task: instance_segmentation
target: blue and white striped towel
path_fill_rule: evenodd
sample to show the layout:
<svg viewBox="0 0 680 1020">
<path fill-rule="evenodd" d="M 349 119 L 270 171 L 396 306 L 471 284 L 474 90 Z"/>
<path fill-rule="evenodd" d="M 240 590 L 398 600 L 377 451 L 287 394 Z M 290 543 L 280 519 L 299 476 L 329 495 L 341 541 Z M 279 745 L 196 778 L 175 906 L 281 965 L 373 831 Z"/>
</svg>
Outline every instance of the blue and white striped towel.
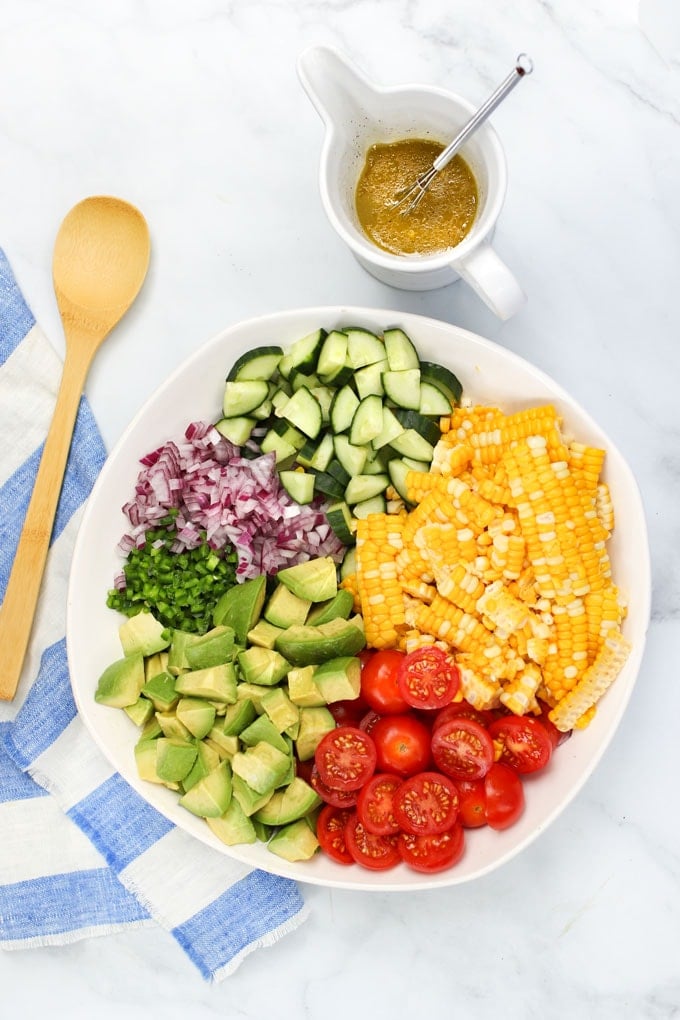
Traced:
<svg viewBox="0 0 680 1020">
<path fill-rule="evenodd" d="M 73 543 L 85 502 L 106 454 L 87 401 L 82 399 L 55 523 L 38 612 L 17 698 L 12 704 L 0 703 L 0 947 L 7 949 L 62 944 L 156 922 L 169 932 L 207 980 L 218 981 L 231 973 L 251 950 L 270 944 L 300 924 L 307 912 L 295 883 L 249 869 L 193 839 L 155 811 L 113 771 L 89 737 L 77 715 L 69 681 L 64 640 L 66 588 Z M 3 598 L 61 375 L 61 362 L 36 323 L 19 290 L 4 253 L 0 249 L 0 434 L 3 438 L 0 460 L 0 594 Z"/>
</svg>

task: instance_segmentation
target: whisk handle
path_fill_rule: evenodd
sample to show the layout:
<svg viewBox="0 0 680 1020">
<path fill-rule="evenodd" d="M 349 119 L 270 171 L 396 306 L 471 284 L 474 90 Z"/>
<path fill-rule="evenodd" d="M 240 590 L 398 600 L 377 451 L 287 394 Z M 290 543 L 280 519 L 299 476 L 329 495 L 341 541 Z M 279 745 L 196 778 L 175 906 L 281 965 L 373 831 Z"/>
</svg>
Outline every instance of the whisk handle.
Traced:
<svg viewBox="0 0 680 1020">
<path fill-rule="evenodd" d="M 515 67 L 506 78 L 489 97 L 452 141 L 433 162 L 433 170 L 438 171 L 448 164 L 453 157 L 467 140 L 490 115 L 500 103 L 525 76 L 532 73 L 533 63 L 527 55 L 522 53 L 517 58 Z"/>
</svg>

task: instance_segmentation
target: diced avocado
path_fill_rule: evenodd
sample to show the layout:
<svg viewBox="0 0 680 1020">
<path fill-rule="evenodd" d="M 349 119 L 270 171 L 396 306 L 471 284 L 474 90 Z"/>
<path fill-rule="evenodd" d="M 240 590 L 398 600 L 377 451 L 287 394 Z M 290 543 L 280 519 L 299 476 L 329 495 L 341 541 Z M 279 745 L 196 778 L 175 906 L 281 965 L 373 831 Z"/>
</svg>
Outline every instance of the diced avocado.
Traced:
<svg viewBox="0 0 680 1020">
<path fill-rule="evenodd" d="M 273 832 L 273 828 L 252 818 L 251 820 L 256 834 L 257 840 L 264 843 L 268 842 Z"/>
<path fill-rule="evenodd" d="M 245 700 L 251 700 L 257 713 L 261 715 L 264 711 L 261 704 L 262 698 L 267 694 L 268 688 L 260 685 L 243 681 L 237 684 L 237 702 Z"/>
<path fill-rule="evenodd" d="M 126 706 L 123 709 L 134 724 L 141 728 L 153 715 L 154 707 L 151 701 L 143 697 L 139 697 L 132 705 Z"/>
<path fill-rule="evenodd" d="M 139 697 L 145 681 L 144 666 L 144 661 L 142 653 L 138 652 L 126 656 L 122 659 L 117 660 L 108 666 L 100 676 L 95 694 L 95 701 L 100 704 L 118 708 L 123 708 L 133 705 Z"/>
<path fill-rule="evenodd" d="M 264 619 L 260 619 L 255 626 L 248 633 L 247 638 L 248 644 L 269 649 L 273 649 L 277 638 L 283 629 L 268 622 Z"/>
<path fill-rule="evenodd" d="M 314 682 L 327 703 L 330 704 L 337 701 L 354 700 L 359 697 L 361 686 L 361 662 L 359 658 L 352 656 L 343 656 L 326 661 L 319 666 L 314 675 Z"/>
<path fill-rule="evenodd" d="M 163 782 L 181 782 L 191 770 L 197 758 L 197 750 L 195 746 L 163 737 L 156 740 L 156 773 Z"/>
<path fill-rule="evenodd" d="M 145 781 L 159 784 L 163 784 L 163 780 L 158 775 L 156 767 L 156 761 L 157 753 L 156 746 L 158 741 L 155 739 L 140 739 L 135 746 L 134 751 L 135 761 L 138 774 L 141 779 Z"/>
<path fill-rule="evenodd" d="M 240 748 L 239 737 L 235 735 L 226 735 L 219 726 L 214 726 L 209 732 L 206 739 L 210 742 L 210 746 L 216 749 L 221 759 L 231 759 Z"/>
<path fill-rule="evenodd" d="M 198 758 L 204 766 L 207 773 L 211 772 L 217 768 L 222 760 L 219 754 L 211 747 L 207 743 L 205 739 L 197 742 L 197 748 Z"/>
<path fill-rule="evenodd" d="M 182 722 L 195 738 L 201 739 L 209 733 L 215 723 L 216 710 L 211 704 L 200 698 L 185 697 L 178 701 L 175 711 L 177 719 Z"/>
<path fill-rule="evenodd" d="M 221 596 L 216 605 L 213 614 L 213 622 L 214 626 L 225 624 L 233 628 L 237 644 L 245 647 L 248 631 L 254 627 L 260 615 L 266 595 L 266 575 L 258 575 L 257 577 L 235 585 Z"/>
<path fill-rule="evenodd" d="M 353 611 L 354 599 L 351 593 L 345 589 L 339 589 L 332 598 L 313 607 L 309 614 L 306 622 L 311 625 L 317 626 L 338 618 L 347 620 Z"/>
<path fill-rule="evenodd" d="M 264 794 L 260 794 L 247 784 L 238 774 L 234 773 L 232 779 L 232 788 L 233 796 L 238 802 L 246 815 L 251 816 L 265 804 L 273 794 L 273 789 Z"/>
<path fill-rule="evenodd" d="M 164 649 L 169 646 L 172 632 L 164 627 L 149 611 L 144 610 L 119 625 L 119 636 L 122 648 L 125 655 L 140 653 L 144 656 L 151 655 Z"/>
<path fill-rule="evenodd" d="M 297 757 L 301 761 L 306 761 L 313 758 L 318 744 L 325 735 L 336 728 L 336 722 L 329 710 L 321 707 L 301 708 L 300 713 L 300 726 L 295 745 Z"/>
<path fill-rule="evenodd" d="M 163 712 L 171 710 L 177 703 L 179 698 L 175 688 L 175 677 L 165 670 L 164 672 L 157 674 L 146 682 L 142 688 L 142 694 L 152 702 L 155 709 Z"/>
<path fill-rule="evenodd" d="M 325 601 L 333 597 L 337 591 L 337 566 L 331 557 L 318 557 L 279 571 L 276 576 L 277 581 L 284 585 L 295 595 L 302 599 L 317 603 Z"/>
<path fill-rule="evenodd" d="M 277 784 L 276 791 L 285 788 L 290 785 L 290 784 L 296 776 L 296 766 L 294 758 L 292 756 L 292 746 L 291 749 L 291 755 L 289 758 L 289 766 L 285 773 Z"/>
<path fill-rule="evenodd" d="M 234 652 L 235 636 L 233 628 L 223 625 L 209 631 L 196 642 L 189 645 L 186 650 L 186 657 L 189 668 L 193 670 L 202 669 L 221 664 L 231 661 Z"/>
<path fill-rule="evenodd" d="M 299 708 L 293 704 L 283 687 L 276 687 L 267 693 L 262 701 L 262 705 L 267 715 L 277 730 L 281 732 L 294 725 L 299 719 Z"/>
<path fill-rule="evenodd" d="M 284 753 L 265 741 L 261 741 L 253 747 L 237 753 L 232 760 L 233 771 L 243 779 L 256 791 L 261 794 L 269 792 L 276 788 L 286 774 L 290 764 L 290 756 Z"/>
<path fill-rule="evenodd" d="M 194 764 L 189 772 L 180 783 L 180 788 L 184 794 L 199 782 L 210 770 L 206 769 L 202 761 L 197 755 Z M 218 757 L 218 765 L 220 760 Z"/>
<path fill-rule="evenodd" d="M 253 723 L 243 730 L 240 734 L 241 743 L 248 747 L 254 747 L 262 740 L 266 741 L 283 752 L 289 754 L 289 747 L 287 743 L 268 715 L 263 714 L 256 719 Z"/>
<path fill-rule="evenodd" d="M 290 669 L 287 676 L 288 692 L 291 702 L 300 707 L 316 707 L 325 706 L 326 702 L 313 680 L 317 666 L 311 664 L 303 667 L 294 667 Z"/>
<path fill-rule="evenodd" d="M 140 740 L 152 740 L 164 734 L 162 728 L 155 714 L 156 713 L 145 722 L 140 733 Z M 147 702 L 152 708 L 151 702 Z"/>
<path fill-rule="evenodd" d="M 238 653 L 238 664 L 245 682 L 263 686 L 272 686 L 280 682 L 287 674 L 290 665 L 280 652 L 273 649 L 262 648 L 255 646 Z"/>
<path fill-rule="evenodd" d="M 255 842 L 257 838 L 253 823 L 244 812 L 237 799 L 233 797 L 225 813 L 217 818 L 208 817 L 206 821 L 212 832 L 224 843 L 229 846 L 239 844 L 247 844 Z"/>
<path fill-rule="evenodd" d="M 291 626 L 304 624 L 311 605 L 311 600 L 300 598 L 283 585 L 279 583 L 265 605 L 263 612 L 264 619 L 269 623 L 280 628 L 287 628 Z"/>
<path fill-rule="evenodd" d="M 305 625 L 298 627 L 291 627 L 277 639 L 276 648 L 293 666 L 304 666 L 314 663 L 319 664 L 336 657 L 354 655 L 365 647 L 365 636 L 362 627 L 356 621 L 357 617 L 352 617 L 348 620 L 337 618 L 318 626 Z"/>
<path fill-rule="evenodd" d="M 255 813 L 255 819 L 266 824 L 276 826 L 285 825 L 302 817 L 321 803 L 321 799 L 310 785 L 300 777 L 295 777 L 286 788 L 274 793 L 267 803 Z"/>
<path fill-rule="evenodd" d="M 222 732 L 226 735 L 238 735 L 256 719 L 257 713 L 254 703 L 249 697 L 243 700 L 238 700 L 235 704 L 228 706 L 224 717 L 224 721 L 221 726 Z"/>
<path fill-rule="evenodd" d="M 178 719 L 173 711 L 168 712 L 156 712 L 155 717 L 160 727 L 163 736 L 169 738 L 187 742 L 191 740 L 192 735 L 185 725 Z"/>
<path fill-rule="evenodd" d="M 188 647 L 200 640 L 200 635 L 182 630 L 176 629 L 172 632 L 172 638 L 168 654 L 167 669 L 172 674 L 177 675 L 182 672 L 189 669 L 189 665 L 186 654 Z"/>
<path fill-rule="evenodd" d="M 315 834 L 305 820 L 302 818 L 281 828 L 269 841 L 268 848 L 276 855 L 290 862 L 311 859 L 320 846 Z"/>
<path fill-rule="evenodd" d="M 157 675 L 168 670 L 168 661 L 169 655 L 168 651 L 164 650 L 145 657 L 145 680 L 147 682 Z"/>
<path fill-rule="evenodd" d="M 225 663 L 202 670 L 190 671 L 178 676 L 176 682 L 176 690 L 179 694 L 205 698 L 214 701 L 232 704 L 236 701 L 237 676 L 235 667 L 233 663 Z"/>
<path fill-rule="evenodd" d="M 218 817 L 224 814 L 228 807 L 232 796 L 232 790 L 231 769 L 228 762 L 224 761 L 215 769 L 209 773 L 200 780 L 180 798 L 179 803 L 192 813 L 201 817 Z"/>
</svg>

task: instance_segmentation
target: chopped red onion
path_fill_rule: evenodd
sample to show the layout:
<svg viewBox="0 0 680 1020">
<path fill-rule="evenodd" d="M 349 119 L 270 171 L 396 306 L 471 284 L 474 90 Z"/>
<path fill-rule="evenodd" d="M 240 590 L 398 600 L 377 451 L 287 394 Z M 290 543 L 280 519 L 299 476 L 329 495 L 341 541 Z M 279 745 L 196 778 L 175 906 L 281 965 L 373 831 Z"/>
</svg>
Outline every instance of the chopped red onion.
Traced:
<svg viewBox="0 0 680 1020">
<path fill-rule="evenodd" d="M 141 458 L 143 468 L 137 479 L 134 498 L 122 507 L 132 527 L 119 544 L 119 549 L 125 556 L 134 546 L 143 547 L 147 529 L 154 526 L 171 509 L 177 510 L 175 539 L 172 550 L 178 552 L 199 546 L 204 532 L 211 547 L 219 549 L 231 543 L 238 555 L 237 576 L 243 580 L 319 556 L 330 556 L 339 563 L 345 548 L 330 527 L 321 500 L 307 506 L 298 506 L 281 486 L 273 453 L 247 458 L 209 423 L 193 422 L 187 427 L 183 443 L 170 441 Z"/>
</svg>

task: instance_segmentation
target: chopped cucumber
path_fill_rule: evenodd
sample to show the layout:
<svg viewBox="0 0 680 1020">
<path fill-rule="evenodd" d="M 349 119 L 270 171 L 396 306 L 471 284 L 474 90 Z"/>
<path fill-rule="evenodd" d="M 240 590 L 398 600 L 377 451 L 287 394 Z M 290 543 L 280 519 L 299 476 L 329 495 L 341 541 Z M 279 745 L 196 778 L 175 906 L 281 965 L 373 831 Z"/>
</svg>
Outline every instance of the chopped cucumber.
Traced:
<svg viewBox="0 0 680 1020">
<path fill-rule="evenodd" d="M 334 454 L 334 445 L 333 436 L 330 432 L 326 432 L 320 439 L 315 440 L 308 440 L 300 450 L 297 459 L 299 464 L 304 467 L 320 471 L 325 471 Z"/>
<path fill-rule="evenodd" d="M 378 336 L 368 330 L 358 327 L 351 327 L 344 330 L 348 339 L 348 362 L 354 370 L 382 360 L 386 357 L 385 346 Z"/>
<path fill-rule="evenodd" d="M 457 404 L 460 400 L 462 393 L 462 386 L 456 375 L 442 365 L 425 361 L 420 362 L 421 376 L 421 380 L 426 381 L 436 386 L 448 397 L 452 404 Z"/>
<path fill-rule="evenodd" d="M 360 402 L 359 398 L 350 385 L 345 385 L 336 391 L 329 411 L 331 428 L 336 435 L 348 431 Z"/>
<path fill-rule="evenodd" d="M 372 394 L 383 396 L 385 392 L 383 381 L 383 376 L 388 366 L 387 359 L 383 359 L 357 370 L 354 374 L 354 384 L 360 399 Z"/>
<path fill-rule="evenodd" d="M 319 402 L 313 394 L 304 387 L 294 392 L 287 402 L 280 409 L 278 413 L 289 422 L 298 428 L 307 436 L 312 439 L 316 438 L 321 430 L 322 422 L 322 410 Z"/>
<path fill-rule="evenodd" d="M 345 490 L 345 500 L 349 506 L 371 498 L 384 492 L 389 484 L 389 478 L 387 474 L 379 474 L 373 475 L 361 474 L 353 477 L 349 482 Z"/>
<path fill-rule="evenodd" d="M 336 458 L 350 476 L 352 476 L 362 473 L 368 457 L 368 448 L 350 443 L 349 438 L 343 434 L 334 435 L 333 441 Z"/>
<path fill-rule="evenodd" d="M 223 402 L 223 414 L 225 418 L 231 418 L 245 416 L 260 406 L 269 397 L 269 388 L 266 380 L 249 380 L 237 381 L 226 381 Z"/>
<path fill-rule="evenodd" d="M 380 450 L 388 445 L 405 431 L 404 427 L 389 407 L 385 406 L 382 409 L 382 427 L 379 433 L 373 439 L 371 444 L 374 450 Z"/>
<path fill-rule="evenodd" d="M 327 331 L 320 328 L 293 343 L 289 350 L 281 359 L 278 366 L 279 372 L 287 380 L 296 368 L 309 376 L 315 372 L 320 349 L 327 335 Z"/>
<path fill-rule="evenodd" d="M 383 334 L 386 354 L 391 371 L 401 371 L 420 368 L 420 361 L 415 346 L 405 332 L 399 328 L 386 329 Z"/>
<path fill-rule="evenodd" d="M 386 498 L 381 494 L 377 495 L 357 503 L 353 507 L 353 513 L 356 518 L 363 519 L 374 513 L 386 513 Z"/>
<path fill-rule="evenodd" d="M 421 385 L 420 368 L 384 372 L 382 376 L 382 383 L 386 396 L 398 407 L 407 409 L 418 410 L 421 402 Z"/>
<path fill-rule="evenodd" d="M 373 394 L 365 397 L 359 404 L 352 419 L 349 436 L 349 441 L 355 445 L 365 445 L 375 439 L 380 433 L 383 427 L 383 405 L 381 397 Z"/>
<path fill-rule="evenodd" d="M 270 380 L 276 372 L 284 350 L 277 346 L 266 346 L 253 349 L 236 360 L 227 377 L 227 381 L 240 380 Z"/>
<path fill-rule="evenodd" d="M 279 477 L 284 488 L 291 498 L 301 505 L 305 505 L 311 503 L 315 494 L 315 479 L 313 474 L 299 470 L 283 470 L 279 472 Z"/>
<path fill-rule="evenodd" d="M 438 417 L 450 415 L 453 407 L 452 402 L 441 389 L 434 384 L 426 380 L 421 380 L 419 396 L 419 403 L 416 409 L 423 415 L 428 415 Z"/>
<path fill-rule="evenodd" d="M 356 573 L 356 548 L 354 545 L 349 548 L 345 554 L 340 567 L 340 579 L 343 580 Z"/>
<path fill-rule="evenodd" d="M 353 545 L 355 540 L 352 524 L 352 513 L 347 503 L 342 500 L 331 505 L 326 512 L 327 519 L 331 527 L 341 542 L 347 546 Z"/>
<path fill-rule="evenodd" d="M 222 418 L 214 425 L 219 433 L 235 445 L 240 446 L 244 445 L 248 440 L 256 423 L 256 418 L 240 416 L 232 418 Z"/>
<path fill-rule="evenodd" d="M 394 439 L 390 444 L 393 449 L 402 456 L 431 463 L 434 453 L 434 448 L 423 436 L 413 429 L 406 429 L 402 434 Z"/>
<path fill-rule="evenodd" d="M 405 430 L 411 429 L 415 431 L 425 439 L 430 445 L 434 446 L 439 440 L 441 433 L 438 425 L 428 418 L 422 415 L 416 411 L 399 408 L 395 408 L 395 415 Z"/>
<path fill-rule="evenodd" d="M 340 374 L 345 372 L 347 382 L 351 376 L 351 367 L 347 363 L 348 338 L 346 334 L 339 330 L 332 330 L 326 337 L 320 350 L 317 365 L 317 372 L 321 380 L 326 384 L 340 385 L 339 378 Z"/>
</svg>

